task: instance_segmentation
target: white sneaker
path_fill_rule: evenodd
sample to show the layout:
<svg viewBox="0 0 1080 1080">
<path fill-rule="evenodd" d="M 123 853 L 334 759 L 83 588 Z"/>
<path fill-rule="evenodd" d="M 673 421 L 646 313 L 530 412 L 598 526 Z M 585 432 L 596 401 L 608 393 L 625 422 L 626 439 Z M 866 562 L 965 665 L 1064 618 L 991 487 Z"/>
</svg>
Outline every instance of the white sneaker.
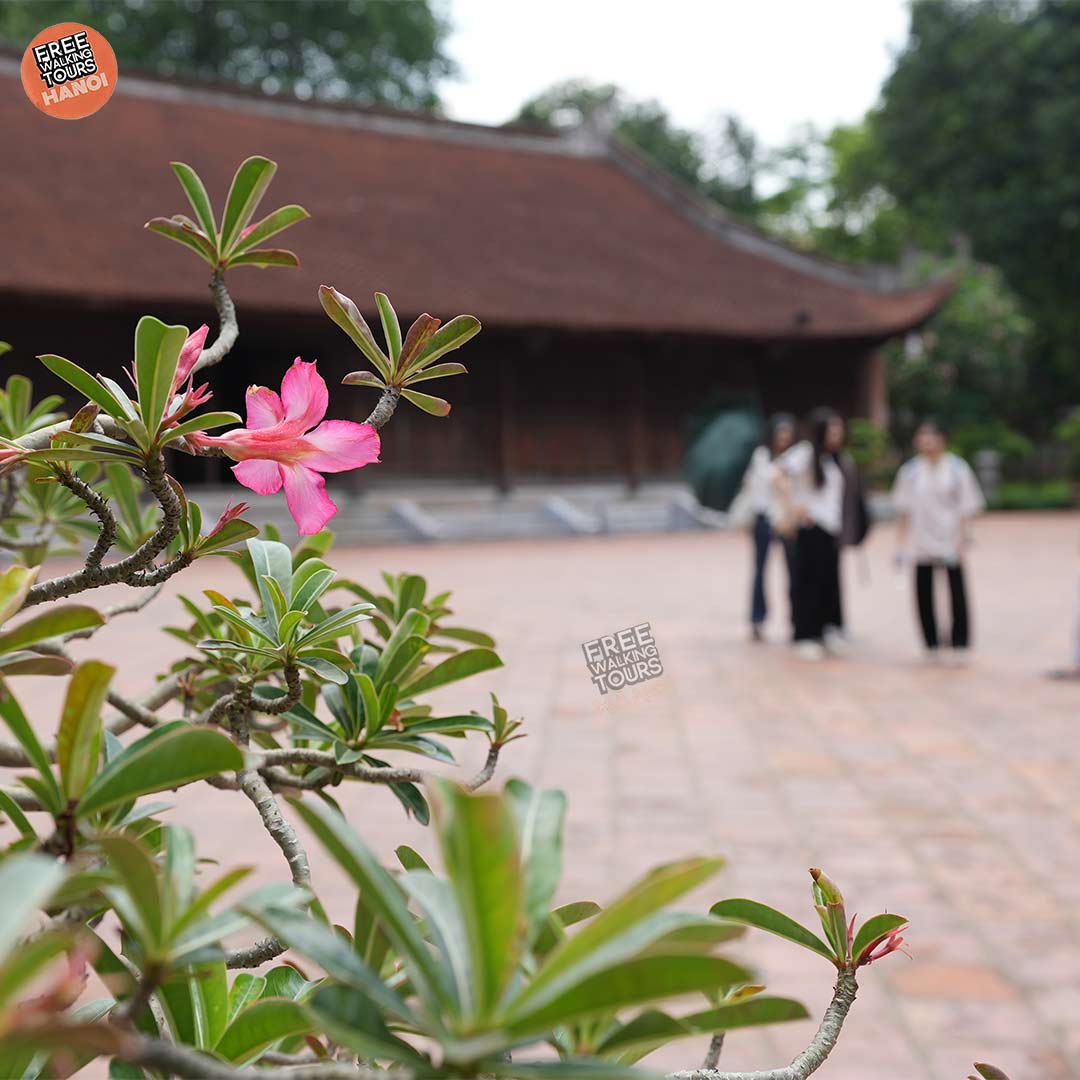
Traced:
<svg viewBox="0 0 1080 1080">
<path fill-rule="evenodd" d="M 967 666 L 971 661 L 971 653 L 969 648 L 965 647 L 960 647 L 951 649 L 950 661 L 955 666 Z"/>
<path fill-rule="evenodd" d="M 942 654 L 940 648 L 936 647 L 926 647 L 924 656 L 927 662 L 932 665 L 937 665 L 942 663 Z"/>
<path fill-rule="evenodd" d="M 846 656 L 850 651 L 850 643 L 843 631 L 838 628 L 829 626 L 824 629 L 824 647 L 831 654 L 835 656 Z"/>
<path fill-rule="evenodd" d="M 824 659 L 826 655 L 826 651 L 824 647 L 820 642 L 811 640 L 803 640 L 795 643 L 795 653 L 798 658 L 805 661 L 820 661 Z"/>
</svg>

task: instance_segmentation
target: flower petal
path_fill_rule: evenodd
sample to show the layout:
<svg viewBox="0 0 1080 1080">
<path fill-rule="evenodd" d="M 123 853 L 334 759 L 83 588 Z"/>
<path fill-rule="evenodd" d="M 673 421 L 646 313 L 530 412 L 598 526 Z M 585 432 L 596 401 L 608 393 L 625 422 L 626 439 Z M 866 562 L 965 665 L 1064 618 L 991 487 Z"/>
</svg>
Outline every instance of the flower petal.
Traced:
<svg viewBox="0 0 1080 1080">
<path fill-rule="evenodd" d="M 192 368 L 201 356 L 209 329 L 207 323 L 203 325 L 189 335 L 180 351 L 174 382 L 174 388 L 178 388 L 188 377 Z"/>
<path fill-rule="evenodd" d="M 379 460 L 380 440 L 378 433 L 371 425 L 339 420 L 327 420 L 300 441 L 298 459 L 307 467 L 325 473 L 333 473 L 354 469 Z"/>
<path fill-rule="evenodd" d="M 301 535 L 317 534 L 337 511 L 337 507 L 325 492 L 325 480 L 321 474 L 302 465 L 284 465 L 279 468 L 283 477 L 287 504 Z"/>
<path fill-rule="evenodd" d="M 306 363 L 298 356 L 283 378 L 281 394 L 287 420 L 296 423 L 303 432 L 315 427 L 324 417 L 328 406 L 328 393 L 326 383 L 317 371 L 315 362 Z"/>
<path fill-rule="evenodd" d="M 283 406 L 278 394 L 266 387 L 258 386 L 250 386 L 246 393 L 247 428 L 252 430 L 270 427 L 282 421 L 285 415 Z"/>
<path fill-rule="evenodd" d="M 261 495 L 268 495 L 277 492 L 282 486 L 282 468 L 274 461 L 262 459 L 248 459 L 241 462 L 231 468 L 237 480 L 245 486 Z"/>
</svg>

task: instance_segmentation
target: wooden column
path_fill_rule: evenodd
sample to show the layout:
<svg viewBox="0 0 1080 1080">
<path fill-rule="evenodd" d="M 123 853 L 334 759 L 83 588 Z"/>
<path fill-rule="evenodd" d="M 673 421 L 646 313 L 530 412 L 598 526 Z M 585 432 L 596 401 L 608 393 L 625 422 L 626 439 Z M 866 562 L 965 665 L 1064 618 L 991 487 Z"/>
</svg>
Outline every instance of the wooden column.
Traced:
<svg viewBox="0 0 1080 1080">
<path fill-rule="evenodd" d="M 887 360 L 883 349 L 879 348 L 869 353 L 861 362 L 859 374 L 859 412 L 880 428 L 887 430 L 890 418 L 889 412 Z"/>
<path fill-rule="evenodd" d="M 636 349 L 629 358 L 626 388 L 628 400 L 625 415 L 626 474 L 629 491 L 634 492 L 639 488 L 644 478 L 647 466 L 646 444 L 647 426 L 645 411 L 646 385 L 644 359 L 640 351 Z"/>
<path fill-rule="evenodd" d="M 495 354 L 494 361 L 497 365 L 497 383 L 495 437 L 495 480 L 498 490 L 505 495 L 511 490 L 515 467 L 515 444 L 516 428 L 515 405 L 515 375 L 513 367 L 513 351 L 508 350 Z"/>
</svg>

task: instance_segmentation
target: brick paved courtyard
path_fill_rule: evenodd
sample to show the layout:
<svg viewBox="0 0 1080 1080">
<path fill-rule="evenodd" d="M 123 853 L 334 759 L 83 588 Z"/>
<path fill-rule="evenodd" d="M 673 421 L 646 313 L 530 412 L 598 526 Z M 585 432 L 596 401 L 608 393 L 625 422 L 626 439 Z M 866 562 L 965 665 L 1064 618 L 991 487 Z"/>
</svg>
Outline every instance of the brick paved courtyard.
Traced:
<svg viewBox="0 0 1080 1080">
<path fill-rule="evenodd" d="M 1080 1077 L 1080 805 L 1076 797 L 1080 744 L 1076 723 L 1079 686 L 1041 677 L 1068 654 L 1078 571 L 1076 518 L 1050 515 L 989 518 L 980 523 L 972 565 L 977 654 L 970 668 L 927 667 L 919 658 L 909 592 L 893 578 L 889 529 L 875 532 L 865 562 L 845 566 L 852 655 L 816 666 L 799 664 L 782 644 L 782 610 L 771 621 L 772 645 L 751 646 L 744 631 L 749 549 L 741 535 L 690 533 L 645 537 L 349 550 L 336 562 L 353 576 L 374 580 L 379 569 L 422 571 L 437 588 L 453 587 L 459 620 L 494 632 L 507 667 L 446 694 L 447 704 L 483 708 L 488 687 L 526 721 L 530 737 L 507 749 L 501 773 L 567 789 L 571 799 L 563 899 L 605 899 L 648 866 L 690 853 L 723 853 L 730 868 L 698 895 L 703 907 L 722 896 L 749 895 L 811 920 L 806 867 L 821 864 L 845 887 L 850 909 L 868 915 L 886 907 L 910 917 L 912 960 L 896 955 L 868 970 L 839 1049 L 818 1075 L 834 1080 L 961 1080 L 973 1059 L 996 1061 L 1017 1080 Z M 202 827 L 202 852 L 230 863 L 255 863 L 264 879 L 281 876 L 280 857 L 239 798 L 200 786 L 178 799 L 177 818 Z M 662 678 L 602 698 L 588 679 L 580 643 L 643 621 L 651 622 L 665 668 Z M 114 624 L 82 652 L 120 662 L 123 688 L 137 692 L 174 653 L 175 642 L 152 628 L 178 618 L 178 604 L 165 596 L 144 613 Z M 832 989 L 828 965 L 807 953 L 755 933 L 739 947 L 774 992 L 798 997 L 817 1013 Z M 385 853 L 405 841 L 430 854 L 434 844 L 385 791 L 355 785 L 338 790 L 353 819 Z M 728 1069 L 779 1065 L 807 1040 L 809 1023 L 731 1036 L 723 1058 Z M 315 884 L 336 916 L 346 920 L 345 893 L 324 860 L 314 851 Z M 227 568 L 210 559 L 179 580 L 185 593 L 224 583 Z M 703 1046 L 684 1044 L 655 1057 L 656 1066 L 687 1067 L 699 1063 Z M 478 743 L 462 753 L 469 767 L 484 754 Z M 43 698 L 56 699 L 56 685 L 34 680 Z"/>
</svg>

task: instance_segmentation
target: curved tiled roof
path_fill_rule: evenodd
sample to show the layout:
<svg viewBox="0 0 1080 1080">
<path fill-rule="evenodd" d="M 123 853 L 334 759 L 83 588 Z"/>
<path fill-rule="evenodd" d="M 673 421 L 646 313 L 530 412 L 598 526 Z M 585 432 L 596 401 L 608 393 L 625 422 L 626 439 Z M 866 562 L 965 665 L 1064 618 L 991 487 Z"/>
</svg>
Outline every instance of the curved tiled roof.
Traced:
<svg viewBox="0 0 1080 1080">
<path fill-rule="evenodd" d="M 311 105 L 127 76 L 105 108 L 84 121 L 56 121 L 28 105 L 13 62 L 0 59 L 0 129 L 4 141 L 0 209 L 4 221 L 0 292 L 144 303 L 205 301 L 205 278 L 191 253 L 141 228 L 149 217 L 189 211 L 167 161 L 184 160 L 198 169 L 219 209 L 238 161 L 258 152 L 280 163 L 264 208 L 298 201 L 313 214 L 281 239 L 301 256 L 301 270 L 236 269 L 229 280 L 239 303 L 253 309 L 314 310 L 318 283 L 331 283 L 360 301 L 382 288 L 403 314 L 474 312 L 489 324 L 693 333 L 752 338 L 856 337 L 878 339 L 913 328 L 929 317 L 948 293 L 948 284 L 901 292 L 874 287 L 850 270 L 791 251 L 733 222 L 622 148 L 516 130 L 484 128 L 346 107 Z"/>
</svg>

